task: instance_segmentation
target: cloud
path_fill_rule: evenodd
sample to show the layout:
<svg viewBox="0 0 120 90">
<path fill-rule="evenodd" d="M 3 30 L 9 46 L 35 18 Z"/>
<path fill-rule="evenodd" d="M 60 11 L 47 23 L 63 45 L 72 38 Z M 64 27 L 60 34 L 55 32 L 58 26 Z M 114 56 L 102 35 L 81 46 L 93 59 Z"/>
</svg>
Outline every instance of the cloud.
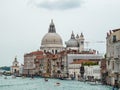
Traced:
<svg viewBox="0 0 120 90">
<path fill-rule="evenodd" d="M 31 0 L 28 2 L 34 5 L 38 8 L 42 8 L 50 10 L 65 10 L 75 8 L 77 8 L 81 6 L 82 0 Z"/>
</svg>

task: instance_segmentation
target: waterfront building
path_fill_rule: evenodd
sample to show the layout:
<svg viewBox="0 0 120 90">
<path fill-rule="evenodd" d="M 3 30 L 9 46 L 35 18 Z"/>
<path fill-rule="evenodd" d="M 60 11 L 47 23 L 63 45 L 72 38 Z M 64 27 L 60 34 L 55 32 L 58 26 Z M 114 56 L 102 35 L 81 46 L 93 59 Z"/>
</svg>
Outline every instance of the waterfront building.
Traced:
<svg viewBox="0 0 120 90">
<path fill-rule="evenodd" d="M 11 67 L 11 73 L 15 75 L 18 75 L 19 73 L 19 62 L 17 61 L 17 57 L 15 57 Z"/>
<path fill-rule="evenodd" d="M 44 57 L 42 61 L 41 59 L 40 69 L 42 77 L 51 77 L 51 63 L 53 54 L 52 54 L 48 52 L 46 52 L 45 54 L 44 52 Z"/>
<path fill-rule="evenodd" d="M 33 75 L 37 75 L 41 72 L 39 72 L 40 70 L 40 66 L 39 68 L 40 62 L 40 60 L 43 59 L 43 52 L 41 51 L 33 51 L 35 52 L 28 53 L 24 55 L 24 69 L 23 74 L 29 76 Z"/>
<path fill-rule="evenodd" d="M 81 76 L 80 72 L 80 68 L 82 64 L 83 64 L 83 65 L 85 69 L 83 70 L 85 70 L 84 74 L 84 78 L 88 79 L 86 78 L 91 77 L 93 77 L 93 79 L 101 79 L 101 71 L 100 73 L 101 69 L 101 66 L 100 68 L 101 64 L 101 60 L 103 59 L 103 56 L 99 54 L 100 55 L 94 54 L 89 54 L 85 53 L 87 54 L 68 54 L 67 59 L 68 57 L 68 68 L 69 74 L 74 75 L 76 76 L 74 76 L 77 80 L 79 75 L 80 76 Z"/>
<path fill-rule="evenodd" d="M 67 77 L 68 75 L 68 67 L 66 55 L 66 51 L 62 51 L 60 52 L 56 55 L 55 56 L 53 59 L 53 66 L 55 66 L 57 74 L 58 74 L 57 77 Z M 54 67 L 53 68 L 54 70 Z"/>
<path fill-rule="evenodd" d="M 111 32 L 111 30 L 107 33 L 106 42 L 107 43 L 106 46 L 107 44 L 106 48 L 107 46 L 106 52 L 107 52 L 106 56 L 107 62 L 107 72 L 108 74 L 107 79 L 107 83 L 111 85 L 114 85 L 116 81 L 118 84 L 120 81 L 120 29 L 117 29 L 113 30 Z"/>
<path fill-rule="evenodd" d="M 66 58 L 65 51 L 62 51 L 56 54 L 51 54 L 53 53 L 48 52 L 44 54 L 44 58 L 42 62 L 43 62 L 41 66 L 42 76 L 45 77 L 55 77 L 53 78 L 67 77 L 67 72 L 66 74 L 67 70 L 67 62 L 65 56 Z"/>
<path fill-rule="evenodd" d="M 42 71 L 43 67 L 43 63 L 44 57 L 43 53 L 39 53 L 39 56 L 38 54 L 34 60 L 35 67 L 35 71 L 34 71 L 36 76 L 40 75 L 41 76 L 43 69 Z"/>
<path fill-rule="evenodd" d="M 106 58 L 106 54 L 104 58 L 104 59 L 101 60 L 101 67 L 100 65 L 101 69 L 101 80 L 103 84 L 107 84 L 107 80 L 106 79 L 108 74 L 107 71 Z"/>
</svg>

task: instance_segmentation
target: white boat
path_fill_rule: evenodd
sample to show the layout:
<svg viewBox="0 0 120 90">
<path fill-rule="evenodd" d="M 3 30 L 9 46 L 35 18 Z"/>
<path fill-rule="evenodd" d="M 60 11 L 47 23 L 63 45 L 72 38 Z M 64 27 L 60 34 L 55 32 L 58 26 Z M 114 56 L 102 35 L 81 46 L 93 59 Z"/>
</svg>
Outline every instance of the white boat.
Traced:
<svg viewBox="0 0 120 90">
<path fill-rule="evenodd" d="M 101 83 L 96 81 L 97 82 L 87 82 L 91 85 L 101 85 Z"/>
</svg>

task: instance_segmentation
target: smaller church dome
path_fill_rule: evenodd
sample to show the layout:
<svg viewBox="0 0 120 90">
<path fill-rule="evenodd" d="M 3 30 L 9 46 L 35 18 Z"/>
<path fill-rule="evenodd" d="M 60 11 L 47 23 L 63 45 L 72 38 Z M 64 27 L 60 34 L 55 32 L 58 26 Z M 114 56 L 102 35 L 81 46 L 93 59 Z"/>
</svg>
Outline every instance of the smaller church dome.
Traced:
<svg viewBox="0 0 120 90">
<path fill-rule="evenodd" d="M 74 33 L 72 32 L 70 40 L 69 40 L 65 43 L 67 47 L 79 47 L 79 45 L 76 39 L 75 38 Z"/>
<path fill-rule="evenodd" d="M 79 45 L 77 41 L 78 40 L 71 39 L 70 40 L 66 42 L 66 46 L 69 47 L 78 47 Z"/>
</svg>

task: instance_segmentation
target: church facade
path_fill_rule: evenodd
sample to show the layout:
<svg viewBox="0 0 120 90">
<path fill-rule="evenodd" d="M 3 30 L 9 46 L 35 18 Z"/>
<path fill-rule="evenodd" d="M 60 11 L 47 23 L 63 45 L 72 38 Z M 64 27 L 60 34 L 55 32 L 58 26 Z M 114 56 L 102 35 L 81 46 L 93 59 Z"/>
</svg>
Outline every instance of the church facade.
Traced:
<svg viewBox="0 0 120 90">
<path fill-rule="evenodd" d="M 17 58 L 16 56 L 12 64 L 11 69 L 11 73 L 15 75 L 18 75 L 19 73 L 19 66 L 20 68 L 19 63 L 17 60 Z"/>
</svg>

